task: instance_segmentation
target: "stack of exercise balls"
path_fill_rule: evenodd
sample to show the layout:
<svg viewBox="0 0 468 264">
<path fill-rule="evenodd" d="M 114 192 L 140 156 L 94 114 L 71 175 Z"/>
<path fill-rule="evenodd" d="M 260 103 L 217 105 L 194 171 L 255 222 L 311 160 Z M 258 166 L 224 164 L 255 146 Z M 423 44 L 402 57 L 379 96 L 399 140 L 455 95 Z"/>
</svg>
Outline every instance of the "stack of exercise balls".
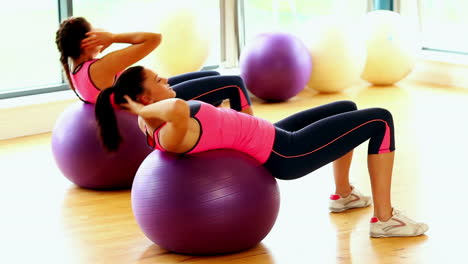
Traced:
<svg viewBox="0 0 468 264">
<path fill-rule="evenodd" d="M 259 34 L 246 44 L 242 52 L 239 60 L 241 75 L 249 91 L 254 95 L 261 99 L 268 101 L 285 101 L 296 95 L 303 90 L 306 84 L 309 79 L 312 67 L 312 61 L 309 52 L 301 40 L 292 34 L 279 32 Z"/>
<path fill-rule="evenodd" d="M 398 13 L 389 11 L 378 10 L 366 14 L 362 20 L 344 16 L 330 16 L 317 18 L 308 23 L 299 39 L 291 34 L 283 33 L 266 33 L 260 34 L 247 43 L 240 57 L 240 70 L 247 87 L 252 94 L 267 101 L 284 101 L 296 95 L 306 86 L 321 93 L 333 93 L 340 92 L 358 83 L 363 79 L 375 85 L 391 85 L 406 77 L 413 68 L 419 44 L 416 38 L 416 31 L 412 29 Z"/>
<path fill-rule="evenodd" d="M 307 87 L 321 93 L 333 93 L 340 92 L 363 80 L 375 85 L 392 85 L 406 77 L 414 68 L 416 57 L 420 48 L 420 44 L 417 31 L 406 19 L 396 12 L 383 10 L 377 10 L 368 13 L 360 19 L 343 16 L 330 16 L 313 19 L 302 32 L 308 32 L 301 36 L 309 50 L 314 64 Z"/>
</svg>

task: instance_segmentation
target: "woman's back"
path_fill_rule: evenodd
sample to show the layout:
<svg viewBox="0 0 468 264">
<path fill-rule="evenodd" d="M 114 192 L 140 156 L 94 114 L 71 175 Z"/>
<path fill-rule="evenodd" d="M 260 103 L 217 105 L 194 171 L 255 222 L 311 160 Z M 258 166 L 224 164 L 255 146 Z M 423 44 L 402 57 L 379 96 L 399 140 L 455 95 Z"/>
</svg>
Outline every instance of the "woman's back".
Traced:
<svg viewBox="0 0 468 264">
<path fill-rule="evenodd" d="M 101 90 L 111 86 L 118 77 L 121 74 L 119 73 L 112 78 L 109 78 L 107 87 L 100 87 L 96 84 L 96 80 L 94 80 L 93 76 L 99 73 L 92 74 L 92 67 L 94 64 L 99 62 L 99 59 L 92 59 L 94 60 L 87 61 L 77 66 L 70 76 L 71 81 L 81 97 L 86 101 L 92 103 L 96 103 L 97 97 Z M 100 80 L 101 83 L 104 80 Z"/>
<path fill-rule="evenodd" d="M 96 86 L 91 79 L 89 69 L 92 64 L 98 60 L 94 59 L 83 63 L 77 66 L 70 76 L 71 81 L 73 85 L 81 97 L 86 101 L 91 103 L 95 103 L 98 95 L 100 91 Z"/>
</svg>

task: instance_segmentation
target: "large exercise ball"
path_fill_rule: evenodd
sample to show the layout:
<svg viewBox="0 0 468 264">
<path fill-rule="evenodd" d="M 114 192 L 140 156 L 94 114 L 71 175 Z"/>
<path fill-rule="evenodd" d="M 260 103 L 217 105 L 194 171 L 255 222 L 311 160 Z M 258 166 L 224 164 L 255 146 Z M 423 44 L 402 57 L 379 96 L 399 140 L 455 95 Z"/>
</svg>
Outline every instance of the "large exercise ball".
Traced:
<svg viewBox="0 0 468 264">
<path fill-rule="evenodd" d="M 138 168 L 141 163 L 152 150 L 146 143 L 144 134 L 139 130 L 136 116 L 121 110 L 116 110 L 118 124 L 122 139 L 122 143 L 117 152 L 107 152 L 104 148 L 99 137 L 97 124 L 95 118 L 93 104 L 87 104 L 80 102 L 76 102 L 66 108 L 64 112 L 58 118 L 53 129 L 51 142 L 53 155 L 57 165 L 65 177 L 80 187 L 94 189 L 117 189 L 130 188 Z"/>
<path fill-rule="evenodd" d="M 158 21 L 156 25 L 155 32 L 162 33 L 162 41 L 160 45 L 154 52 L 154 63 L 153 67 L 157 72 L 163 76 L 172 76 L 189 72 L 197 71 L 202 68 L 210 53 L 210 45 L 213 33 L 213 24 L 206 24 L 207 17 L 203 16 L 204 12 L 188 3 L 175 7 L 164 8 L 164 12 L 160 12 L 161 16 L 154 18 Z"/>
<path fill-rule="evenodd" d="M 155 151 L 146 158 L 139 168 L 132 187 L 132 206 L 135 217 L 144 234 L 156 244 L 165 249 L 180 253 L 200 255 L 206 255 L 227 253 L 239 251 L 250 248 L 256 245 L 268 234 L 275 222 L 278 214 L 280 202 L 279 190 L 275 179 L 264 167 L 251 157 L 239 152 L 230 150 L 217 150 L 188 155 L 178 155 Z"/>
<path fill-rule="evenodd" d="M 334 93 L 342 91 L 361 81 L 360 76 L 364 68 L 366 57 L 366 53 L 365 44 L 356 24 L 352 20 L 337 16 L 326 16 L 328 17 L 318 18 L 309 23 L 303 37 L 309 49 L 314 64 L 308 84 L 308 88 L 323 93 Z"/>
<path fill-rule="evenodd" d="M 241 75 L 244 80 L 248 90 L 261 99 L 269 101 L 285 101 L 296 95 L 303 90 L 306 84 L 309 79 L 312 66 L 312 61 L 308 50 L 300 39 L 291 34 L 278 32 L 271 33 L 263 33 L 256 36 L 246 45 L 242 52 L 239 60 Z"/>
<path fill-rule="evenodd" d="M 398 13 L 385 10 L 376 10 L 368 13 L 365 18 L 363 26 L 367 43 L 367 59 L 366 64 L 361 76 L 363 79 L 375 85 L 391 85 L 403 79 L 413 70 L 416 61 L 417 55 L 421 48 L 418 32 L 414 28 L 410 22 Z"/>
</svg>

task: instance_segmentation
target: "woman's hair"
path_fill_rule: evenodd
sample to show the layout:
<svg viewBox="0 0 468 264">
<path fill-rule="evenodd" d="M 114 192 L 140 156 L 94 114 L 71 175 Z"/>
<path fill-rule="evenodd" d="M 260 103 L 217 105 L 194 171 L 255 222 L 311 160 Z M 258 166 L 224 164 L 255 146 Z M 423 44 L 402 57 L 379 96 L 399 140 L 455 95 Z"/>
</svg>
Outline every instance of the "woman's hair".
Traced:
<svg viewBox="0 0 468 264">
<path fill-rule="evenodd" d="M 118 105 L 127 102 L 123 95 L 128 95 L 132 100 L 137 101 L 137 96 L 143 93 L 144 69 L 142 66 L 134 66 L 125 70 L 119 77 L 116 82 L 112 87 L 105 89 L 99 93 L 95 107 L 95 116 L 98 124 L 100 136 L 105 148 L 109 151 L 117 151 L 122 140 L 119 131 L 116 117 L 111 100 L 111 95 L 113 95 L 114 104 Z"/>
<path fill-rule="evenodd" d="M 85 18 L 81 17 L 70 17 L 65 20 L 61 23 L 59 28 L 56 33 L 56 38 L 55 42 L 60 53 L 60 59 L 69 84 L 71 88 L 79 98 L 81 100 L 85 102 L 77 93 L 73 84 L 70 77 L 70 71 L 68 61 L 69 56 L 74 59 L 78 58 L 81 54 L 82 51 L 81 46 L 81 41 L 86 38 L 86 33 L 91 31 L 91 25 Z"/>
</svg>

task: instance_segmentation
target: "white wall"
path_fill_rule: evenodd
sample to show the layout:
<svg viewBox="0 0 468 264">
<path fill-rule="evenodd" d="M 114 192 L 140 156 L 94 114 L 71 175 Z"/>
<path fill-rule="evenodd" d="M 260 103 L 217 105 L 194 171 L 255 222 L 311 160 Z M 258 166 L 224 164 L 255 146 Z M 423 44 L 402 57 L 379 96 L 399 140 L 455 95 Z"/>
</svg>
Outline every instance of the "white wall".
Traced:
<svg viewBox="0 0 468 264">
<path fill-rule="evenodd" d="M 424 51 L 422 57 L 416 65 L 414 71 L 406 78 L 413 80 L 440 85 L 459 87 L 468 89 L 468 56 L 465 55 L 451 54 L 436 52 Z"/>
<path fill-rule="evenodd" d="M 4 139 L 36 134 L 52 131 L 55 122 L 58 117 L 68 105 L 78 100 L 71 90 L 51 93 L 0 100 L 0 140 Z"/>
</svg>

